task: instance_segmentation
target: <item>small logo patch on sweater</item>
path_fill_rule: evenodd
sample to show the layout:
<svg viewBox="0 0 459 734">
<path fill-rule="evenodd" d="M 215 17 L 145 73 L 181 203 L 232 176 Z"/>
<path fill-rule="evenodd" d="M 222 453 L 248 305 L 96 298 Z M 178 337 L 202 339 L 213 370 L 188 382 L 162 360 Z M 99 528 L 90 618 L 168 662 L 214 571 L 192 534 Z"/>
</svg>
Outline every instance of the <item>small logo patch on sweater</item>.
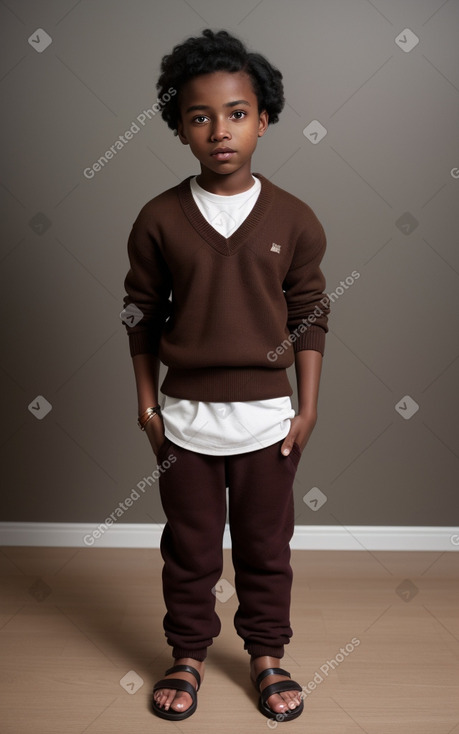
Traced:
<svg viewBox="0 0 459 734">
<path fill-rule="evenodd" d="M 271 247 L 270 250 L 279 254 L 280 254 L 281 249 L 281 245 L 279 245 L 273 242 Z"/>
</svg>

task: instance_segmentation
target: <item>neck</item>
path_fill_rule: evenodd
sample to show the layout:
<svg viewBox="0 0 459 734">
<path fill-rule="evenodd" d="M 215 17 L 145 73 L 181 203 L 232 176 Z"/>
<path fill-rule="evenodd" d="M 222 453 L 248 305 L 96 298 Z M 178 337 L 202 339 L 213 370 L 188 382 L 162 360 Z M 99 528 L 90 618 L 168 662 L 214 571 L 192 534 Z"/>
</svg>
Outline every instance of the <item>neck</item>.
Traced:
<svg viewBox="0 0 459 734">
<path fill-rule="evenodd" d="M 247 165 L 238 170 L 233 173 L 223 174 L 219 174 L 201 165 L 201 174 L 197 176 L 196 181 L 202 188 L 211 193 L 218 195 L 228 196 L 244 192 L 251 188 L 254 184 L 250 168 L 250 161 Z"/>
</svg>

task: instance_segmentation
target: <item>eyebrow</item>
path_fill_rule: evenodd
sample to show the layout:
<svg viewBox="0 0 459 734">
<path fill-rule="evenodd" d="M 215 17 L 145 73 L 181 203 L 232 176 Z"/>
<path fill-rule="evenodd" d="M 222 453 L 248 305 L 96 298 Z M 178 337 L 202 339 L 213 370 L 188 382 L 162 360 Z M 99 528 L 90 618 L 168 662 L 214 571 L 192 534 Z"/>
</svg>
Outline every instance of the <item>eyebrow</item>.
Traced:
<svg viewBox="0 0 459 734">
<path fill-rule="evenodd" d="M 193 111 L 208 110 L 212 108 L 208 105 L 199 104 L 201 105 L 194 105 L 189 107 L 186 111 L 188 113 Z M 224 104 L 223 107 L 231 107 L 241 105 L 245 105 L 250 106 L 249 102 L 245 100 L 236 100 Z"/>
</svg>

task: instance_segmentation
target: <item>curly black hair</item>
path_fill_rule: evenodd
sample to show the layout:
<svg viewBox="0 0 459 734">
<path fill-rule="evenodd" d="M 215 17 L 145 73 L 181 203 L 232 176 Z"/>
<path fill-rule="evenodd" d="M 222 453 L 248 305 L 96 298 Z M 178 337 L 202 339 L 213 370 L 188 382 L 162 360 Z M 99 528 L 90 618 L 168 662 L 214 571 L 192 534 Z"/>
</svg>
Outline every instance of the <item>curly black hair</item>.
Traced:
<svg viewBox="0 0 459 734">
<path fill-rule="evenodd" d="M 185 83 L 196 76 L 217 71 L 244 72 L 250 77 L 258 102 L 258 112 L 265 110 L 268 114 L 268 124 L 276 123 L 285 103 L 281 72 L 270 64 L 266 58 L 259 53 L 249 52 L 241 41 L 224 30 L 214 32 L 210 29 L 205 29 L 200 37 L 190 37 L 182 43 L 174 47 L 172 53 L 163 56 L 161 63 L 161 74 L 156 85 L 159 95 L 159 102 L 166 100 L 160 114 L 169 127 L 177 135 L 177 125 L 180 118 L 180 91 Z"/>
</svg>

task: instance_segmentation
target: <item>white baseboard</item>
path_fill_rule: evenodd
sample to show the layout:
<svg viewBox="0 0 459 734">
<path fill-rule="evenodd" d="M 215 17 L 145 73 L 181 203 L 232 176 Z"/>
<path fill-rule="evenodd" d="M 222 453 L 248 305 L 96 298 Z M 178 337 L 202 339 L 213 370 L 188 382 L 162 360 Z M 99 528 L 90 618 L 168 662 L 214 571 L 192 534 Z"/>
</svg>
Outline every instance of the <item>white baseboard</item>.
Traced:
<svg viewBox="0 0 459 734">
<path fill-rule="evenodd" d="M 296 526 L 291 545 L 292 550 L 365 551 L 459 551 L 459 527 L 379 526 L 314 526 Z M 159 548 L 161 534 L 163 529 L 163 524 L 141 524 L 115 523 L 111 525 L 86 523 L 36 523 L 2 522 L 0 526 L 0 546 L 32 546 L 98 548 Z M 231 548 L 231 541 L 228 526 L 226 526 L 223 542 L 223 548 Z"/>
</svg>

